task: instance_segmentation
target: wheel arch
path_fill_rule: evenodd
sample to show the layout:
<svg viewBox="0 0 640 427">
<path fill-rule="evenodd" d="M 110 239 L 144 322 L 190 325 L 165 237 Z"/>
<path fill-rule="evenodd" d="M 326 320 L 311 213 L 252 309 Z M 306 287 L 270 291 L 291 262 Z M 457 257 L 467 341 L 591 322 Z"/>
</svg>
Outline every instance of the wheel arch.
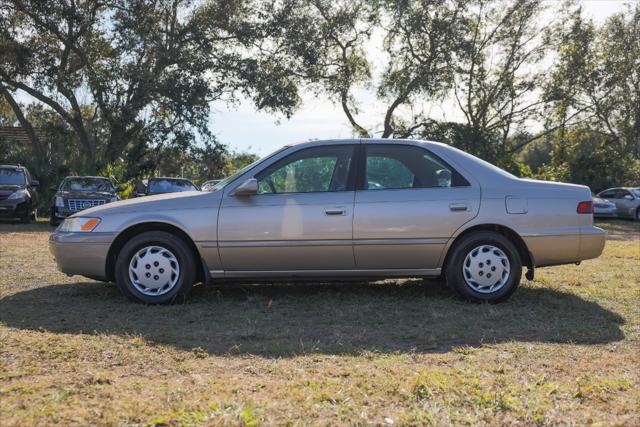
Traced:
<svg viewBox="0 0 640 427">
<path fill-rule="evenodd" d="M 535 263 L 534 259 L 525 242 L 519 234 L 512 229 L 502 224 L 487 223 L 475 225 L 466 229 L 456 236 L 453 241 L 446 250 L 446 254 L 442 264 L 442 271 L 445 271 L 451 256 L 457 244 L 466 236 L 475 232 L 482 231 L 489 231 L 499 233 L 511 241 L 518 251 L 523 265 L 527 267 L 528 271 L 527 275 L 531 274 L 532 278 Z"/>
<path fill-rule="evenodd" d="M 173 224 L 160 221 L 151 221 L 138 223 L 131 225 L 118 234 L 111 245 L 107 254 L 105 270 L 108 281 L 115 281 L 115 270 L 116 260 L 119 253 L 128 240 L 141 233 L 149 231 L 164 231 L 172 234 L 183 240 L 191 250 L 196 264 L 196 282 L 207 280 L 207 269 L 196 245 L 191 237 L 181 228 Z"/>
</svg>

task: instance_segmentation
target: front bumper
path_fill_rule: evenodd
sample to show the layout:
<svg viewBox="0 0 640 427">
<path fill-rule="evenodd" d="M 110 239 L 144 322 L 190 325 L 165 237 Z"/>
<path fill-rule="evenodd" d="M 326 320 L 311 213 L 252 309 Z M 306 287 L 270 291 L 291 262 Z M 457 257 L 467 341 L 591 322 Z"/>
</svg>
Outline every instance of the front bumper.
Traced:
<svg viewBox="0 0 640 427">
<path fill-rule="evenodd" d="M 56 231 L 51 234 L 49 241 L 50 250 L 55 259 L 58 269 L 62 272 L 69 275 L 79 275 L 98 280 L 107 281 L 106 267 L 107 255 L 112 242 L 116 238 L 116 233 L 102 233 L 98 232 L 76 233 L 67 233 Z"/>
<path fill-rule="evenodd" d="M 0 201 L 0 218 L 18 218 L 23 217 L 29 214 L 29 204 L 28 200 L 23 198 L 19 199 L 7 199 Z"/>
</svg>

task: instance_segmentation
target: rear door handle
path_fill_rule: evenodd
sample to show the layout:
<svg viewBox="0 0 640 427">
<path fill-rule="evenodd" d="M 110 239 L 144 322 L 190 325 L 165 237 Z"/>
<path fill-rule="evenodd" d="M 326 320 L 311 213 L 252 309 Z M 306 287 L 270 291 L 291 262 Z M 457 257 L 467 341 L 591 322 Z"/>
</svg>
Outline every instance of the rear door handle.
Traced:
<svg viewBox="0 0 640 427">
<path fill-rule="evenodd" d="M 468 205 L 461 203 L 451 203 L 449 206 L 450 210 L 453 211 L 465 211 L 469 210 Z"/>
<path fill-rule="evenodd" d="M 325 214 L 328 215 L 344 215 L 346 214 L 346 210 L 343 208 L 329 208 L 325 209 Z"/>
</svg>

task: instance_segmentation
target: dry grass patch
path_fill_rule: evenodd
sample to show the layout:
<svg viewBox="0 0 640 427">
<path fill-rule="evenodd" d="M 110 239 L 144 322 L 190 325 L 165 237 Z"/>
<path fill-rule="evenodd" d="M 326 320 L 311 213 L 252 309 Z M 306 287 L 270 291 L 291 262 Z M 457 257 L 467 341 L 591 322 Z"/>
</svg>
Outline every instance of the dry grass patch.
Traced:
<svg viewBox="0 0 640 427">
<path fill-rule="evenodd" d="M 640 226 L 624 220 L 603 223 L 610 233 L 603 257 L 582 264 L 537 270 L 536 281 L 524 283 L 510 301 L 496 306 L 460 303 L 439 283 L 414 280 L 370 284 L 197 287 L 187 304 L 165 307 L 149 307 L 128 303 L 113 286 L 74 277 L 69 279 L 56 271 L 47 247 L 48 226 L 0 224 L 0 425 L 249 425 L 270 424 L 303 425 L 554 424 L 558 423 L 636 425 L 640 415 Z"/>
</svg>

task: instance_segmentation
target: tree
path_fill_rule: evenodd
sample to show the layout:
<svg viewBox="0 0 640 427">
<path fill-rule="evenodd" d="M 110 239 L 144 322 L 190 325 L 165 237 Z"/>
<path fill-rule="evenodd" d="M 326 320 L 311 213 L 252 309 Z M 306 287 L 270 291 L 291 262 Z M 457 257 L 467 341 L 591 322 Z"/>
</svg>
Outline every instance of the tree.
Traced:
<svg viewBox="0 0 640 427">
<path fill-rule="evenodd" d="M 468 28 L 464 54 L 459 55 L 455 68 L 454 97 L 474 135 L 484 142 L 483 157 L 494 161 L 509 155 L 511 148 L 509 144 L 515 132 L 524 132 L 526 121 L 536 117 L 547 100 L 542 97 L 539 89 L 544 74 L 540 68 L 540 62 L 548 51 L 547 45 L 542 35 L 545 30 L 538 25 L 542 9 L 540 0 L 495 1 L 477 0 L 467 18 Z"/>
<path fill-rule="evenodd" d="M 76 134 L 86 172 L 96 172 L 122 157 L 138 166 L 154 146 L 169 145 L 185 148 L 198 141 L 214 143 L 208 130 L 209 103 L 217 99 L 231 99 L 238 90 L 253 97 L 259 108 L 289 112 L 295 107 L 295 96 L 283 79 L 270 79 L 269 70 L 261 69 L 250 50 L 261 33 L 259 26 L 250 22 L 254 8 L 253 4 L 228 0 L 211 0 L 197 5 L 188 0 L 91 0 L 47 2 L 22 0 L 13 0 L 0 5 L 0 82 L 9 94 L 26 93 L 58 114 Z"/>
<path fill-rule="evenodd" d="M 567 169 L 571 178 L 600 188 L 613 185 L 636 185 L 640 177 L 640 70 L 640 5 L 636 4 L 625 12 L 610 16 L 600 29 L 591 21 L 584 18 L 581 8 L 571 10 L 561 24 L 554 28 L 554 34 L 557 41 L 558 61 L 551 71 L 551 77 L 545 87 L 548 97 L 554 100 L 549 110 L 547 127 L 558 130 L 550 136 L 553 148 L 552 167 Z M 574 117 L 578 120 L 568 120 Z"/>
</svg>

